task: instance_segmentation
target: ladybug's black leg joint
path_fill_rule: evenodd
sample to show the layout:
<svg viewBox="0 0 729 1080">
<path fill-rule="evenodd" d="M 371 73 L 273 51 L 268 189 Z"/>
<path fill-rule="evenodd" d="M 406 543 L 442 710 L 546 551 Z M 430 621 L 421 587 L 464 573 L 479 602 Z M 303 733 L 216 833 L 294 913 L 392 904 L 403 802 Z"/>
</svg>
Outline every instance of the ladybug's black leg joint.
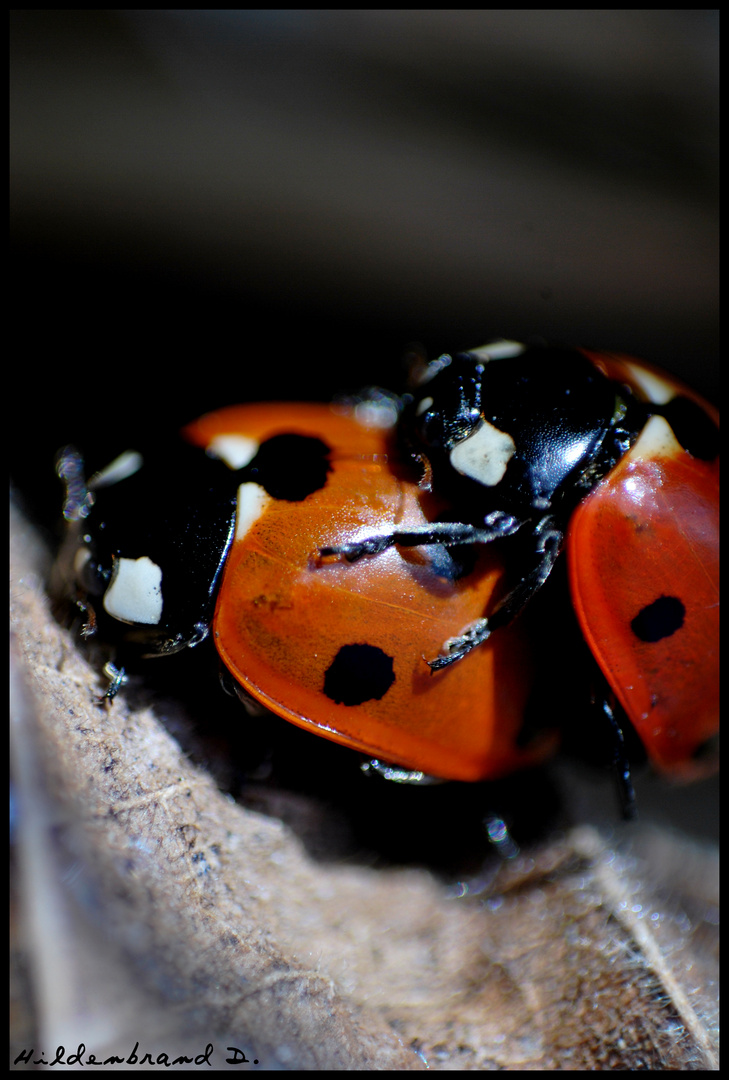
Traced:
<svg viewBox="0 0 729 1080">
<path fill-rule="evenodd" d="M 444 668 L 461 659 L 477 646 L 485 642 L 491 636 L 492 628 L 489 619 L 482 618 L 470 625 L 462 634 L 447 640 L 442 647 L 442 655 L 432 660 L 426 661 L 433 672 Z"/>
<path fill-rule="evenodd" d="M 625 820 L 634 820 L 637 816 L 636 797 L 632 781 L 630 765 L 628 761 L 623 730 L 615 714 L 615 709 L 603 694 L 599 704 L 611 728 L 613 739 L 613 762 L 617 781 L 622 812 Z"/>
<path fill-rule="evenodd" d="M 464 523 L 450 522 L 435 522 L 364 538 L 358 541 L 341 545 L 319 548 L 319 557 L 342 556 L 349 562 L 353 562 L 364 556 L 377 554 L 394 545 L 408 547 L 432 544 L 451 546 L 470 544 L 484 544 L 511 535 L 517 531 L 523 523 L 511 515 L 498 510 L 486 516 L 483 527 Z"/>
<path fill-rule="evenodd" d="M 111 703 L 123 685 L 128 681 L 124 667 L 118 668 L 110 662 L 104 666 L 104 673 L 110 681 L 106 691 L 101 698 L 97 700 L 97 704 Z"/>
<path fill-rule="evenodd" d="M 447 781 L 416 770 L 411 770 L 374 759 L 369 758 L 361 763 L 360 768 L 366 776 L 379 776 L 389 782 L 423 787 L 431 785 L 438 785 Z"/>
<path fill-rule="evenodd" d="M 462 658 L 475 647 L 486 641 L 494 630 L 511 622 L 521 611 L 546 581 L 553 568 L 559 554 L 564 534 L 554 518 L 548 516 L 540 520 L 534 531 L 536 564 L 506 596 L 490 617 L 477 620 L 460 635 L 445 642 L 442 655 L 428 662 L 432 670 L 439 670 Z"/>
</svg>

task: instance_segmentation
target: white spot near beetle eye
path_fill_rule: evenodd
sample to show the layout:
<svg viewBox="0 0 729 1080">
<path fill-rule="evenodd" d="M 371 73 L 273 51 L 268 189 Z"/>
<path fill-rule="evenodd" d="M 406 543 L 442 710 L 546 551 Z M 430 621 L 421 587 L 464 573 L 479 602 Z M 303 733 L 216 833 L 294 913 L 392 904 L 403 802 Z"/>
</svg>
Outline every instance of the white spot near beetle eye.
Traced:
<svg viewBox="0 0 729 1080">
<path fill-rule="evenodd" d="M 433 403 L 433 398 L 429 396 L 426 396 L 419 402 L 416 408 L 416 415 L 419 416 L 428 411 L 432 407 Z"/>
<path fill-rule="evenodd" d="M 251 481 L 240 485 L 238 489 L 235 540 L 242 540 L 261 515 L 271 499 L 267 492 L 259 485 Z"/>
<path fill-rule="evenodd" d="M 255 456 L 258 451 L 260 444 L 257 440 L 237 434 L 223 434 L 212 439 L 206 449 L 207 455 L 221 459 L 231 470 L 237 470 L 246 466 Z"/>
<path fill-rule="evenodd" d="M 494 487 L 502 480 L 509 462 L 516 450 L 515 442 L 508 433 L 501 431 L 487 421 L 483 421 L 472 435 L 458 443 L 450 453 L 450 461 L 456 471 L 488 487 Z"/>
<path fill-rule="evenodd" d="M 520 355 L 526 351 L 526 346 L 522 343 L 504 339 L 498 339 L 483 346 L 467 350 L 469 353 L 486 362 L 496 360 L 512 358 Z"/>
<path fill-rule="evenodd" d="M 162 579 L 162 569 L 148 557 L 144 556 L 135 560 L 122 557 L 115 559 L 112 580 L 104 595 L 103 605 L 108 614 L 122 622 L 147 625 L 156 625 L 162 620 L 163 602 L 161 585 Z"/>
<path fill-rule="evenodd" d="M 96 473 L 90 478 L 88 486 L 90 490 L 111 486 L 135 474 L 143 466 L 143 458 L 140 452 L 128 450 L 120 455 L 101 470 Z"/>
</svg>

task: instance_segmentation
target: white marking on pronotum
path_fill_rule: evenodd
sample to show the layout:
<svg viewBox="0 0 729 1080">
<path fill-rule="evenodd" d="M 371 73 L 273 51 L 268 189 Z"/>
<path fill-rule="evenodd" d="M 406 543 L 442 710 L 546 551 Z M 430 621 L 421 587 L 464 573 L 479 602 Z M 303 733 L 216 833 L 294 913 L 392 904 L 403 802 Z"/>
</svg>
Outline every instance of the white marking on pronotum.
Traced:
<svg viewBox="0 0 729 1080">
<path fill-rule="evenodd" d="M 240 485 L 238 489 L 237 502 L 236 527 L 235 537 L 236 541 L 242 540 L 264 511 L 271 498 L 261 486 L 251 481 Z"/>
<path fill-rule="evenodd" d="M 243 468 L 254 458 L 258 451 L 260 444 L 257 440 L 237 434 L 230 433 L 216 436 L 211 440 L 206 449 L 208 455 L 222 460 L 230 469 L 237 470 Z"/>
<path fill-rule="evenodd" d="M 162 569 L 148 557 L 144 556 L 135 560 L 122 557 L 115 559 L 112 580 L 104 595 L 103 605 L 108 614 L 121 621 L 135 624 L 156 625 L 162 620 L 163 602 L 161 585 L 162 579 Z"/>
<path fill-rule="evenodd" d="M 487 421 L 483 421 L 472 435 L 458 443 L 450 453 L 450 460 L 455 470 L 487 487 L 495 487 L 504 476 L 507 466 L 516 449 L 514 441 L 508 433 L 501 431 Z"/>
</svg>

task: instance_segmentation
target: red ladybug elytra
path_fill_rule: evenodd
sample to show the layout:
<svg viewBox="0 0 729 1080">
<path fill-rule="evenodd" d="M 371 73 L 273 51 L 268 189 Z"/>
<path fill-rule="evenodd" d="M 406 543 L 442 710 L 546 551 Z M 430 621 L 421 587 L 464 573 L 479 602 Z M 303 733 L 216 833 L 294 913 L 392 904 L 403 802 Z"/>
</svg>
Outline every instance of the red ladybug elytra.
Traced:
<svg viewBox="0 0 729 1080">
<path fill-rule="evenodd" d="M 678 442 L 672 426 L 662 415 L 652 415 L 631 449 L 572 514 L 567 539 L 571 595 L 583 634 L 614 692 L 656 765 L 675 774 L 701 772 L 701 763 L 693 760 L 718 731 L 719 701 L 719 463 L 711 433 L 719 415 L 692 392 L 661 373 L 624 357 L 588 355 L 607 376 L 659 397 L 665 406 L 676 400 L 692 401 L 700 408 L 699 422 L 710 431 L 705 458 L 690 453 Z"/>
<path fill-rule="evenodd" d="M 459 565 L 439 548 L 392 549 L 351 566 L 341 562 L 319 565 L 315 556 L 323 539 L 343 541 L 372 528 L 421 527 L 435 510 L 435 500 L 419 489 L 415 472 L 393 458 L 392 432 L 364 422 L 351 410 L 334 411 L 329 405 L 236 406 L 204 417 L 184 430 L 186 437 L 203 446 L 230 449 L 238 432 L 261 448 L 285 437 L 282 455 L 263 464 L 239 490 L 236 536 L 229 553 L 213 623 L 214 642 L 227 668 L 247 693 L 286 719 L 375 758 L 428 774 L 463 780 L 500 776 L 534 760 L 548 749 L 544 740 L 523 750 L 516 745 L 530 684 L 528 646 L 516 625 L 442 676 L 434 677 L 423 658 L 437 653 L 443 642 L 482 614 L 503 587 L 503 567 L 498 553 L 484 548 L 468 576 L 459 576 Z M 291 453 L 306 456 L 306 441 L 311 439 L 328 466 L 324 479 L 310 461 L 305 473 L 317 479 L 291 499 L 272 496 L 278 472 L 288 473 Z"/>
<path fill-rule="evenodd" d="M 528 629 L 516 617 L 544 583 L 562 549 L 566 549 L 572 599 L 581 629 L 607 681 L 656 766 L 668 772 L 691 774 L 699 751 L 718 732 L 718 457 L 715 413 L 699 397 L 665 374 L 630 358 L 568 349 L 540 349 L 501 341 L 466 354 L 442 357 L 422 369 L 412 395 L 384 427 L 377 400 L 350 406 L 280 404 L 235 406 L 209 414 L 183 429 L 190 462 L 179 473 L 184 499 L 165 482 L 163 503 L 139 522 L 148 482 L 159 495 L 153 463 L 123 467 L 80 492 L 68 479 L 67 517 L 81 522 L 75 566 L 88 601 L 124 626 L 124 638 L 149 654 L 170 653 L 203 640 L 212 625 L 217 651 L 245 694 L 304 728 L 409 770 L 465 781 L 497 777 L 540 758 L 553 744 L 548 734 L 523 747 L 519 735 L 533 680 Z"/>
</svg>

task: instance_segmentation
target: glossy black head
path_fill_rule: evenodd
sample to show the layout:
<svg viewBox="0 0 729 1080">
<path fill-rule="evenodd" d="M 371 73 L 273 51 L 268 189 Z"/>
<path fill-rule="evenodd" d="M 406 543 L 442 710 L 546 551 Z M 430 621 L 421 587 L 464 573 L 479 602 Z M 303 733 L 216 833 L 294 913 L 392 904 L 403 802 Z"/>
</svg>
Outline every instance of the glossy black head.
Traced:
<svg viewBox="0 0 729 1080">
<path fill-rule="evenodd" d="M 492 359 L 485 350 L 439 359 L 434 377 L 423 382 L 411 411 L 411 438 L 429 459 L 435 473 L 449 472 L 471 481 L 471 496 L 523 514 L 549 510 L 571 489 L 584 487 L 586 475 L 604 474 L 625 449 L 626 394 L 603 375 L 577 350 L 525 348 L 522 352 Z"/>
</svg>

